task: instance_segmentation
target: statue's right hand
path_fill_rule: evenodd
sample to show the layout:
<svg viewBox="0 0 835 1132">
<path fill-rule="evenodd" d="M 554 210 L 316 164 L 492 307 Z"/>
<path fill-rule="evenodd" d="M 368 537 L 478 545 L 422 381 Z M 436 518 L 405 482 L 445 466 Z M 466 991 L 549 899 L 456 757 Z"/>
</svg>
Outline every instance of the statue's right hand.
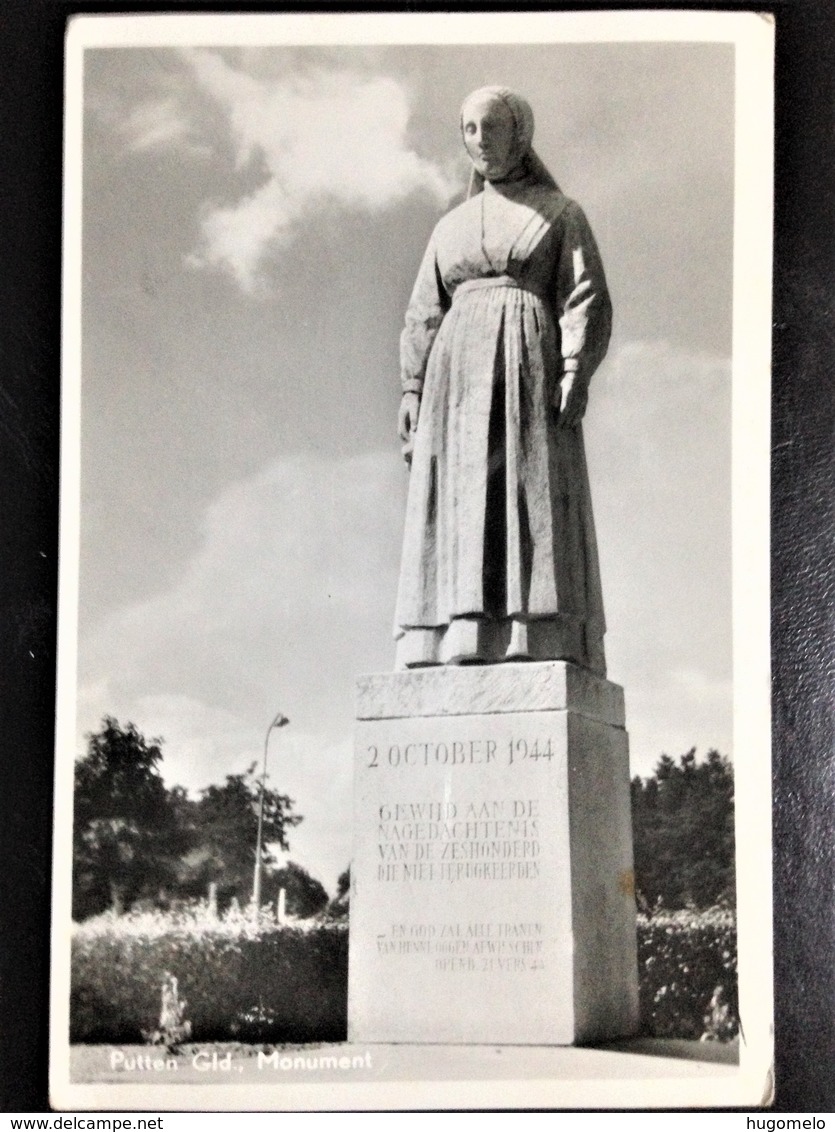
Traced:
<svg viewBox="0 0 835 1132">
<path fill-rule="evenodd" d="M 402 398 L 398 415 L 398 433 L 402 443 L 402 453 L 407 463 L 411 463 L 411 457 L 414 445 L 414 438 L 419 416 L 420 398 L 416 392 L 405 392 Z"/>
</svg>

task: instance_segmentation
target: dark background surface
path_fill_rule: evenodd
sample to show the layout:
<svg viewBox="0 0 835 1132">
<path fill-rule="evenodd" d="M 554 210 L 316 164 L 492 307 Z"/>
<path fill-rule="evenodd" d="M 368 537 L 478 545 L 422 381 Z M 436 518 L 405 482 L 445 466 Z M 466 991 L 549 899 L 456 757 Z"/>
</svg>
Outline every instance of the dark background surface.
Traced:
<svg viewBox="0 0 835 1132">
<path fill-rule="evenodd" d="M 774 877 L 777 1111 L 835 1111 L 835 694 L 833 611 L 835 604 L 835 483 L 835 0 L 788 0 L 771 4 L 693 4 L 689 7 L 773 9 L 777 17 L 776 198 L 773 421 L 773 579 Z M 129 12 L 122 4 L 82 5 L 53 0 L 2 0 L 0 143 L 0 297 L 0 737 L 3 777 L 0 838 L 0 1111 L 47 1111 L 50 867 L 52 820 L 59 426 L 61 163 L 64 20 L 74 11 Z M 186 10 L 224 10 L 192 2 Z M 251 4 L 249 10 L 282 10 Z"/>
</svg>

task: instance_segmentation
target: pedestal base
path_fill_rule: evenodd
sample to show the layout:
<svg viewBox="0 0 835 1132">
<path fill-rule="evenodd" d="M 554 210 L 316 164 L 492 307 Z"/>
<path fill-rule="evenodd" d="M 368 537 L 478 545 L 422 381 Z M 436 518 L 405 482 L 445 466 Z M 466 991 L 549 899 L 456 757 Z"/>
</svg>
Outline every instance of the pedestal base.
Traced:
<svg viewBox="0 0 835 1132">
<path fill-rule="evenodd" d="M 637 1030 L 638 1002 L 628 758 L 621 689 L 564 661 L 465 668 L 434 668 L 359 679 L 349 969 L 349 1035 L 353 1042 L 420 1042 L 510 1044 L 566 1044 L 623 1037 Z"/>
</svg>

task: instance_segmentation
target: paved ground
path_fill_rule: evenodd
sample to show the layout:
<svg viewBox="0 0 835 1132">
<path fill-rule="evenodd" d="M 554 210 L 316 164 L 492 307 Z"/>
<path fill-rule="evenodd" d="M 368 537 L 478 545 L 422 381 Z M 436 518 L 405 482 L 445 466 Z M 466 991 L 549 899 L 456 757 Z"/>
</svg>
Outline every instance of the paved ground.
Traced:
<svg viewBox="0 0 835 1132">
<path fill-rule="evenodd" d="M 252 1111 L 268 1113 L 304 1110 L 372 1110 L 647 1109 L 666 1109 L 734 1106 L 746 1108 L 768 1102 L 771 1079 L 767 1059 L 757 1069 L 748 1055 L 744 1072 L 737 1064 L 738 1048 L 697 1042 L 640 1039 L 591 1048 L 510 1046 L 358 1045 L 350 1044 L 264 1047 L 223 1044 L 190 1045 L 173 1056 L 149 1046 L 79 1046 L 56 1052 L 52 1064 L 52 1106 L 73 1112 L 99 1110 L 156 1113 L 170 1111 Z"/>
<path fill-rule="evenodd" d="M 310 1083 L 314 1081 L 391 1082 L 410 1080 L 527 1080 L 569 1078 L 597 1079 L 687 1077 L 735 1073 L 738 1057 L 737 1045 L 643 1038 L 592 1048 L 512 1046 L 359 1045 L 253 1046 L 225 1043 L 188 1046 L 172 1056 L 153 1046 L 80 1045 L 71 1048 L 70 1079 L 74 1084 L 245 1084 Z"/>
</svg>

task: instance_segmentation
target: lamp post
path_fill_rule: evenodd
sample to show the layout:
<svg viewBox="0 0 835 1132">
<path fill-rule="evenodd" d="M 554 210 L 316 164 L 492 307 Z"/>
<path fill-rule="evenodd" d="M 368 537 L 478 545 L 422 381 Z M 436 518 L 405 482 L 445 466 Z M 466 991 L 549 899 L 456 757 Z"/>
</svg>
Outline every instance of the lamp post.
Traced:
<svg viewBox="0 0 835 1132">
<path fill-rule="evenodd" d="M 263 835 L 264 797 L 267 772 L 267 761 L 269 740 L 272 730 L 281 728 L 289 723 L 289 719 L 279 712 L 270 724 L 266 733 L 264 748 L 263 767 L 259 800 L 257 834 L 252 896 L 252 904 L 255 916 L 260 908 L 261 898 L 262 845 Z"/>
</svg>

